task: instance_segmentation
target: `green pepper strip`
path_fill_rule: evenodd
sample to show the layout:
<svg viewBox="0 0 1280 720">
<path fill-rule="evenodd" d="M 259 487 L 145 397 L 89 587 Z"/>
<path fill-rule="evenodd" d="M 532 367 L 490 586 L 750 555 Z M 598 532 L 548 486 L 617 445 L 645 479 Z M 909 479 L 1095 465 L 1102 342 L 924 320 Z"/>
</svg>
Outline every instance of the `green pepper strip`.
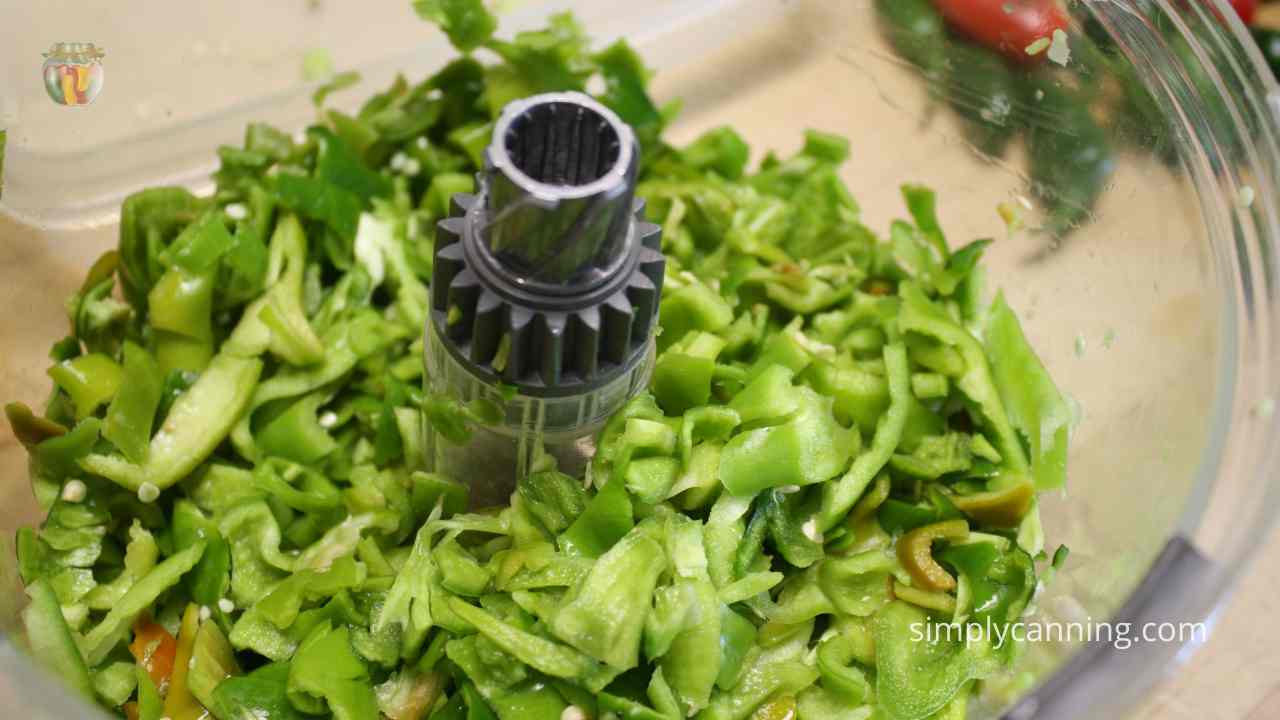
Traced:
<svg viewBox="0 0 1280 720">
<path fill-rule="evenodd" d="M 123 389 L 116 394 L 108 407 L 102 433 L 105 438 L 114 444 L 129 461 L 139 463 L 146 461 L 156 412 L 160 403 L 163 387 L 162 376 L 158 365 L 147 350 L 127 341 L 123 348 Z"/>
<path fill-rule="evenodd" d="M 61 362 L 48 369 L 48 374 L 58 386 L 69 395 L 74 404 L 77 419 L 82 419 L 93 413 L 98 406 L 112 399 L 120 386 L 123 374 L 119 365 L 108 356 L 97 352 Z"/>
<path fill-rule="evenodd" d="M 152 439 L 146 461 L 138 465 L 115 455 L 91 454 L 81 459 L 79 464 L 84 470 L 106 478 L 128 489 L 137 491 L 145 482 L 163 490 L 189 474 L 212 453 L 239 419 L 247 406 L 262 368 L 261 361 L 220 353 L 191 388 L 178 398 L 161 428 Z"/>
<path fill-rule="evenodd" d="M 812 684 L 819 677 L 819 672 L 803 660 L 813 625 L 811 621 L 792 627 L 796 632 L 791 632 L 780 642 L 764 649 L 743 670 L 737 683 L 731 691 L 718 694 L 698 716 L 700 720 L 746 720 L 756 709 L 770 698 L 796 693 Z"/>
<path fill-rule="evenodd" d="M 214 355 L 214 337 L 212 319 L 214 289 L 216 276 L 213 271 L 195 274 L 174 266 L 163 275 L 148 294 L 149 320 L 154 331 L 156 356 L 162 371 L 166 374 L 174 370 L 201 372 Z"/>
<path fill-rule="evenodd" d="M 877 478 L 869 493 L 865 494 L 857 503 L 850 515 L 851 523 L 856 523 L 873 515 L 889 496 L 891 491 L 891 480 L 887 474 L 881 474 Z"/>
<path fill-rule="evenodd" d="M 187 547 L 202 539 L 207 545 L 205 554 L 186 579 L 186 586 L 193 600 L 201 605 L 212 606 L 225 596 L 228 588 L 231 562 L 228 543 L 217 529 L 217 524 L 205 516 L 193 502 L 184 499 L 176 502 L 173 507 L 171 528 L 175 545 L 179 547 Z"/>
<path fill-rule="evenodd" d="M 725 604 L 720 607 L 720 660 L 715 686 L 722 690 L 730 690 L 737 682 L 748 653 L 755 641 L 757 630 L 751 622 Z"/>
<path fill-rule="evenodd" d="M 325 429 L 319 424 L 316 413 L 326 399 L 324 393 L 313 393 L 293 402 L 286 410 L 266 424 L 257 434 L 258 443 L 265 453 L 305 464 L 318 462 L 337 448 L 337 444 Z"/>
<path fill-rule="evenodd" d="M 573 523 L 558 539 L 561 549 L 568 554 L 596 558 L 604 554 L 632 529 L 634 525 L 632 502 L 621 480 L 614 480 L 607 483 L 587 504 L 584 510 Z"/>
<path fill-rule="evenodd" d="M 325 359 L 327 344 L 321 342 L 307 320 L 302 305 L 303 286 L 306 261 L 306 238 L 301 224 L 295 216 L 289 215 L 280 221 L 272 238 L 267 279 L 269 290 L 245 309 L 241 321 L 226 342 L 226 349 L 237 354 L 255 356 L 267 350 L 293 365 L 309 365 Z"/>
<path fill-rule="evenodd" d="M 485 610 L 474 606 L 458 598 L 449 598 L 450 609 L 496 645 L 516 659 L 547 675 L 566 679 L 586 681 L 592 692 L 599 692 L 608 681 L 610 674 L 602 673 L 599 664 L 587 656 L 569 647 L 521 630 L 499 620 Z"/>
<path fill-rule="evenodd" d="M 561 609 L 551 628 L 555 635 L 590 656 L 620 670 L 630 669 L 638 664 L 642 630 L 659 576 L 665 568 L 663 547 L 638 526 L 599 558 L 581 585 L 575 598 Z"/>
<path fill-rule="evenodd" d="M 894 581 L 893 588 L 893 593 L 896 598 L 920 607 L 949 615 L 955 614 L 957 606 L 957 600 L 955 596 L 941 592 L 930 592 Z"/>
<path fill-rule="evenodd" d="M 163 561 L 132 586 L 128 592 L 114 605 L 101 622 L 85 635 L 81 646 L 86 662 L 92 666 L 100 663 L 122 638 L 129 626 L 138 615 L 151 606 L 162 593 L 176 584 L 182 576 L 195 566 L 203 554 L 205 547 L 204 542 L 198 542 Z"/>
<path fill-rule="evenodd" d="M 967 366 L 956 385 L 963 393 L 977 404 L 995 432 L 997 448 L 1011 471 L 1026 473 L 1029 468 L 1029 463 L 996 388 L 987 359 L 977 340 L 930 301 L 919 287 L 911 283 L 903 283 L 899 290 L 903 300 L 899 323 L 900 329 L 932 337 L 958 349 Z"/>
<path fill-rule="evenodd" d="M 358 335 L 370 329 L 366 317 L 358 317 L 330 328 L 324 335 L 325 358 L 322 364 L 313 367 L 279 371 L 254 389 L 248 408 L 231 431 L 232 444 L 245 459 L 257 461 L 260 451 L 256 444 L 250 422 L 253 412 L 270 401 L 305 394 L 339 379 L 352 370 L 362 357 L 378 350 L 387 338 L 379 335 L 370 347 L 357 347 Z"/>
<path fill-rule="evenodd" d="M 818 515 L 819 529 L 825 532 L 835 527 L 847 514 L 891 457 L 900 440 L 911 404 L 910 373 L 905 347 L 897 343 L 886 345 L 883 352 L 888 378 L 891 404 L 878 424 L 870 447 L 856 458 L 849 471 L 837 481 L 829 483 L 823 487 L 822 504 Z"/>
<path fill-rule="evenodd" d="M 56 422 L 37 415 L 26 404 L 14 402 L 6 404 L 4 408 L 6 417 L 9 422 L 14 435 L 22 445 L 30 450 L 45 440 L 65 435 L 69 431 L 66 427 Z"/>
<path fill-rule="evenodd" d="M 32 654 L 37 662 L 61 678 L 64 683 L 83 697 L 92 700 L 94 693 L 88 669 L 64 617 L 56 595 L 46 580 L 41 579 L 29 584 L 26 590 L 32 602 L 22 611 L 22 619 Z"/>
<path fill-rule="evenodd" d="M 816 661 L 817 667 L 822 676 L 822 687 L 839 694 L 850 706 L 864 703 L 870 694 L 870 686 L 864 672 L 854 664 L 856 653 L 855 639 L 840 632 L 824 640 L 817 646 Z"/>
<path fill-rule="evenodd" d="M 163 701 L 154 682 L 145 668 L 140 665 L 135 668 L 135 673 L 137 680 L 137 699 L 138 720 L 159 720 L 163 715 Z"/>
</svg>

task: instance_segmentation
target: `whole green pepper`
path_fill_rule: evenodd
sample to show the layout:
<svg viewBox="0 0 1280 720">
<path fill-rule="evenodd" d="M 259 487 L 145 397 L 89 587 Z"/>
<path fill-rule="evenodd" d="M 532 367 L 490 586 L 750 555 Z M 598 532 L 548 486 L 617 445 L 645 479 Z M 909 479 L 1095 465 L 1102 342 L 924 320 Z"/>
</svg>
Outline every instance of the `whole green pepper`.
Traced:
<svg viewBox="0 0 1280 720">
<path fill-rule="evenodd" d="M 946 49 L 948 76 L 946 92 L 949 103 L 966 122 L 966 134 L 971 143 L 982 153 L 995 157 L 1001 157 L 1020 128 L 1019 112 L 1023 102 L 1021 94 L 1022 87 L 1014 71 L 1003 57 L 987 49 L 965 41 L 949 42 Z"/>
<path fill-rule="evenodd" d="M 943 17 L 929 0 L 877 0 L 876 5 L 880 18 L 887 28 L 893 45 L 902 56 L 929 74 L 940 72 L 945 64 L 945 51 L 947 40 Z"/>
<path fill-rule="evenodd" d="M 1039 116 L 1048 119 L 1030 125 L 1027 132 L 1030 175 L 1035 193 L 1043 199 L 1049 208 L 1045 229 L 1053 235 L 1064 235 L 1088 219 L 1115 169 L 1117 162 L 1106 131 L 1095 121 L 1087 105 L 1070 90 L 1050 79 L 1033 76 L 1028 89 L 1039 99 L 1036 104 Z"/>
</svg>

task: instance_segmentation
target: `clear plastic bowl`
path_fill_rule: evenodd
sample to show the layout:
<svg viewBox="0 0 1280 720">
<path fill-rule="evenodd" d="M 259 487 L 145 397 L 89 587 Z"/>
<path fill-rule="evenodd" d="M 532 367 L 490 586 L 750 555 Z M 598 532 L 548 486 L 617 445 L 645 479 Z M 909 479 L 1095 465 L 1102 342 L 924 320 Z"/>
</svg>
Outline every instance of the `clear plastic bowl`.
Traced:
<svg viewBox="0 0 1280 720">
<path fill-rule="evenodd" d="M 682 142 L 719 123 L 737 126 L 757 150 L 792 151 L 810 126 L 852 137 L 854 152 L 845 176 L 871 227 L 883 230 L 903 210 L 896 187 L 910 180 L 937 188 L 944 225 L 953 239 L 999 236 L 989 252 L 990 282 L 1003 288 L 1052 374 L 1079 405 L 1082 419 L 1072 442 L 1069 491 L 1044 500 L 1046 534 L 1073 549 L 1065 569 L 1037 603 L 1039 618 L 1183 623 L 1211 619 L 1272 524 L 1280 497 L 1275 476 L 1280 419 L 1273 414 L 1280 343 L 1276 244 L 1280 229 L 1280 91 L 1243 28 L 1222 2 L 1070 2 L 1073 23 L 1110 36 L 1126 66 L 1151 92 L 1158 112 L 1146 121 L 1106 125 L 1118 163 L 1091 218 L 1060 242 L 1035 231 L 1007 236 L 996 206 L 1073 188 L 1030 188 L 1020 142 L 1002 162 L 985 159 L 968 144 L 963 126 L 916 69 L 898 58 L 887 43 L 871 0 L 600 0 L 575 3 L 521 3 L 503 15 L 503 32 L 535 26 L 550 9 L 573 8 L 600 43 L 625 34 L 658 72 L 655 89 L 661 99 L 684 98 L 684 110 L 669 135 Z M 326 48 L 340 69 L 361 69 L 365 82 L 338 101 L 352 104 L 402 71 L 417 77 L 438 66 L 450 53 L 440 33 L 416 20 L 406 2 L 177 3 L 66 0 L 5 8 L 5 41 L 0 53 L 0 126 L 9 128 L 5 191 L 0 206 L 0 398 L 38 402 L 47 390 L 45 350 L 66 331 L 62 304 L 94 257 L 114 242 L 118 201 L 139 187 L 166 182 L 208 189 L 216 144 L 236 142 L 250 118 L 300 129 L 314 113 L 300 71 L 307 48 Z M 1161 676 L 1174 670 L 1195 644 L 1153 642 L 1121 650 L 1105 643 L 1034 645 L 1002 689 L 1018 703 L 1011 710 L 998 691 L 973 715 L 1021 718 L 1120 717 Z M 50 103 L 40 78 L 41 52 L 55 42 L 93 42 L 105 51 L 105 88 L 95 104 L 73 109 Z M 18 655 L 10 640 L 0 635 L 0 705 L 35 719 L 85 717 L 89 712 Z M 27 482 L 24 453 L 6 427 L 0 431 L 0 534 L 7 545 L 17 526 L 39 521 Z M 12 630 L 23 599 L 9 547 L 0 555 L 0 632 Z M 1018 106 L 1036 132 L 1063 132 L 1053 114 Z M 1115 79 L 1095 75 L 1081 79 L 1104 88 Z"/>
</svg>

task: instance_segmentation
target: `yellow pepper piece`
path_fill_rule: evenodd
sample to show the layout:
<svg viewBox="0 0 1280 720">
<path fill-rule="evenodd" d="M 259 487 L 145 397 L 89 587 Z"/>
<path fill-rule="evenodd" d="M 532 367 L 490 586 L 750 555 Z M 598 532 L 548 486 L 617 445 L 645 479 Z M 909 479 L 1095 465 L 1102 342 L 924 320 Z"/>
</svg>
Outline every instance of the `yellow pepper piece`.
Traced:
<svg viewBox="0 0 1280 720">
<path fill-rule="evenodd" d="M 893 586 L 893 593 L 896 598 L 923 608 L 940 612 L 946 614 L 954 614 L 958 603 L 954 596 L 944 593 L 926 591 L 894 581 Z"/>
<path fill-rule="evenodd" d="M 171 720 L 201 720 L 209 715 L 205 709 L 195 698 L 190 691 L 187 680 L 196 638 L 200 623 L 198 605 L 189 604 L 184 613 L 178 637 L 178 644 L 174 667 L 164 705 L 164 715 Z"/>
<path fill-rule="evenodd" d="M 76 76 L 76 88 L 79 93 L 83 93 L 88 89 L 90 81 L 90 73 L 92 68 L 89 66 L 75 66 L 73 70 Z"/>
<path fill-rule="evenodd" d="M 957 509 L 982 524 L 997 527 L 1016 527 L 1030 510 L 1035 496 L 1034 488 L 1029 481 L 1024 480 L 1006 488 L 964 496 L 956 495 L 950 498 Z"/>
<path fill-rule="evenodd" d="M 77 105 L 77 97 L 75 89 L 75 83 L 70 74 L 61 71 L 61 86 L 65 105 Z"/>
<path fill-rule="evenodd" d="M 797 715 L 797 705 L 796 698 L 791 695 L 783 695 L 767 702 L 758 708 L 752 716 L 752 720 L 794 720 Z"/>
<path fill-rule="evenodd" d="M 958 582 L 932 558 L 932 545 L 935 540 L 962 540 L 968 537 L 969 530 L 967 520 L 956 519 L 936 523 L 918 528 L 903 535 L 898 541 L 897 554 L 900 561 L 915 582 L 923 589 L 940 592 L 948 592 L 956 588 Z"/>
</svg>

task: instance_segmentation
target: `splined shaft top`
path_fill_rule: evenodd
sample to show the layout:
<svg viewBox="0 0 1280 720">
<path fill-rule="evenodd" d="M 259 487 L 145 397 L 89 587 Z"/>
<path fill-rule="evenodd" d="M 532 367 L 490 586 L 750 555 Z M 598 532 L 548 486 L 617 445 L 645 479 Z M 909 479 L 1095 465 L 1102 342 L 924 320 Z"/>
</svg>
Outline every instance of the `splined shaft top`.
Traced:
<svg viewBox="0 0 1280 720">
<path fill-rule="evenodd" d="M 480 234 L 489 254 L 520 282 L 546 292 L 573 292 L 588 289 L 608 280 L 625 260 L 628 228 L 631 221 L 638 153 L 632 130 L 611 111 L 581 92 L 538 95 L 509 104 L 497 121 L 485 171 L 487 223 Z"/>
</svg>

